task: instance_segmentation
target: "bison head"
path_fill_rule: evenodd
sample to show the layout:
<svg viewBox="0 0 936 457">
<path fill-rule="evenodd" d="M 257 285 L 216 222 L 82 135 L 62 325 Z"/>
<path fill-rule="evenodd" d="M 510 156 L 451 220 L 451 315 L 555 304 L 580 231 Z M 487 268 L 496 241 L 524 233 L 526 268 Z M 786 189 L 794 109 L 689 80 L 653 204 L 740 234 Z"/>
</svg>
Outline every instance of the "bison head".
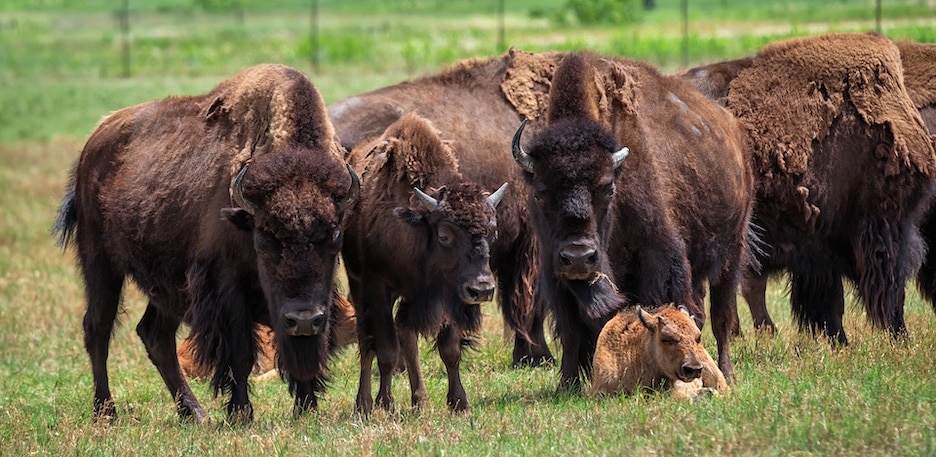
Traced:
<svg viewBox="0 0 936 457">
<path fill-rule="evenodd" d="M 232 183 L 231 193 L 238 207 L 222 210 L 223 215 L 238 228 L 252 234 L 252 246 L 243 246 L 255 255 L 259 284 L 268 305 L 271 325 L 280 340 L 280 346 L 300 344 L 296 338 L 327 336 L 329 332 L 333 287 L 338 255 L 342 242 L 342 221 L 345 211 L 358 194 L 360 183 L 355 172 L 337 156 L 314 159 L 305 151 L 280 151 L 253 158 L 253 162 L 243 168 Z M 286 369 L 294 376 L 299 375 L 288 361 Z M 293 354 L 297 351 L 283 351 L 281 346 L 280 354 Z M 244 254 L 231 252 L 232 256 Z"/>
<path fill-rule="evenodd" d="M 459 299 L 466 304 L 478 304 L 493 299 L 496 284 L 489 266 L 490 249 L 489 244 L 496 235 L 496 208 L 507 188 L 507 182 L 487 197 L 475 184 L 461 183 L 431 191 L 437 196 L 432 196 L 417 187 L 413 189 L 414 199 L 418 201 L 417 208 L 397 207 L 394 212 L 398 218 L 410 225 L 423 228 L 428 236 L 426 272 L 430 274 L 431 283 L 430 288 L 447 288 L 453 286 Z"/>
<path fill-rule="evenodd" d="M 650 335 L 648 343 L 649 347 L 648 355 L 659 368 L 666 378 L 686 382 L 690 382 L 701 377 L 703 373 L 703 362 L 706 358 L 704 354 L 705 350 L 701 343 L 701 332 L 685 307 L 668 306 L 656 314 L 652 314 L 645 311 L 638 306 L 637 310 L 641 324 L 647 329 Z"/>
<path fill-rule="evenodd" d="M 529 153 L 520 146 L 525 119 L 513 137 L 513 154 L 516 161 L 524 170 L 527 179 L 533 190 L 534 212 L 538 212 L 540 237 L 550 249 L 551 263 L 557 276 L 568 281 L 588 280 L 592 281 L 608 273 L 607 260 L 603 258 L 610 219 L 607 215 L 615 194 L 615 180 L 628 153 L 627 148 L 620 148 L 611 134 L 596 122 L 586 118 L 567 118 L 554 123 L 534 137 Z"/>
</svg>

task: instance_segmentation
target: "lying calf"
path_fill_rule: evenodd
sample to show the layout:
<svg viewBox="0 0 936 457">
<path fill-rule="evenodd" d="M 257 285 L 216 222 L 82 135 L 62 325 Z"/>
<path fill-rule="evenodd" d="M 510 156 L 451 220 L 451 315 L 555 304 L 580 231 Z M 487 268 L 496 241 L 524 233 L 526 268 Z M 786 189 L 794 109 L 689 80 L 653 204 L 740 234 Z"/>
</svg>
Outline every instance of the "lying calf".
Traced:
<svg viewBox="0 0 936 457">
<path fill-rule="evenodd" d="M 701 343 L 701 333 L 686 308 L 667 305 L 655 314 L 649 313 L 638 307 L 621 311 L 604 326 L 598 338 L 593 362 L 592 395 L 610 394 L 622 391 L 630 395 L 639 385 L 646 388 L 670 390 L 674 396 L 689 399 L 713 391 L 724 392 L 728 390 L 728 385 L 721 371 Z"/>
</svg>

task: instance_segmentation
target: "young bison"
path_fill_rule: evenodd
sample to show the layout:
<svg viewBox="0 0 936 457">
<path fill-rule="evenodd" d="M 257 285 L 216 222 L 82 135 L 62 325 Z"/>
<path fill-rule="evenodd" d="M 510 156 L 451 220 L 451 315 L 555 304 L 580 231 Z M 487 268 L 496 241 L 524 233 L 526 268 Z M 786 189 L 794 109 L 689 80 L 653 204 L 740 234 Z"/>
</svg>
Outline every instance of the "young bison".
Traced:
<svg viewBox="0 0 936 457">
<path fill-rule="evenodd" d="M 592 396 L 623 391 L 629 395 L 639 386 L 655 389 L 661 388 L 671 390 L 675 397 L 691 399 L 712 389 L 722 393 L 728 390 L 727 382 L 721 371 L 701 343 L 701 333 L 685 307 L 667 306 L 654 315 L 638 307 L 620 312 L 605 325 L 598 338 L 593 364 Z"/>
</svg>

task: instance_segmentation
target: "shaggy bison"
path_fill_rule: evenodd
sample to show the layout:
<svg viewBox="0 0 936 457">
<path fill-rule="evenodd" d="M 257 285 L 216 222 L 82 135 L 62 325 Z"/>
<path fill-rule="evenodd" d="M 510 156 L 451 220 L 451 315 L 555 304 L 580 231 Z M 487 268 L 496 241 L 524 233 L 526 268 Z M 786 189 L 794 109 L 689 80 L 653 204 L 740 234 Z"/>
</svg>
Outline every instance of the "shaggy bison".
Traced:
<svg viewBox="0 0 936 457">
<path fill-rule="evenodd" d="M 459 374 L 462 348 L 479 328 L 481 320 L 480 303 L 494 299 L 495 282 L 490 266 L 490 244 L 497 234 L 496 207 L 506 191 L 507 183 L 488 196 L 480 186 L 465 180 L 459 172 L 459 163 L 450 143 L 444 141 L 429 122 L 412 113 L 407 113 L 388 127 L 383 135 L 354 149 L 348 161 L 361 172 L 363 182 L 360 201 L 353 207 L 348 223 L 343 253 L 352 301 L 356 309 L 361 360 L 360 382 L 356 402 L 356 409 L 367 414 L 372 409 L 371 382 L 373 361 L 376 355 L 380 376 L 377 405 L 389 409 L 393 403 L 391 383 L 398 359 L 402 355 L 411 384 L 413 406 L 421 407 L 429 400 L 419 365 L 417 336 L 434 338 L 448 375 L 449 385 L 447 404 L 454 411 L 468 411 L 469 405 Z M 394 302 L 400 298 L 394 322 Z"/>
<path fill-rule="evenodd" d="M 903 314 L 905 283 L 921 263 L 926 248 L 919 235 L 919 224 L 933 197 L 934 151 L 921 120 L 904 87 L 900 52 L 892 42 L 876 34 L 838 34 L 796 39 L 769 45 L 752 57 L 685 70 L 680 76 L 706 90 L 711 98 L 720 100 L 738 117 L 752 142 L 756 174 L 759 178 L 756 207 L 752 223 L 759 227 L 764 245 L 758 256 L 763 269 L 745 280 L 743 291 L 757 326 L 773 329 L 764 298 L 768 274 L 790 273 L 792 310 L 801 328 L 824 332 L 831 340 L 848 343 L 841 319 L 844 312 L 843 276 L 853 282 L 871 322 L 897 336 L 906 332 Z"/>
<path fill-rule="evenodd" d="M 670 389 L 674 396 L 691 399 L 712 389 L 722 393 L 728 390 L 727 381 L 714 361 L 701 343 L 701 333 L 685 307 L 669 305 L 652 314 L 638 307 L 621 311 L 605 325 L 598 337 L 593 364 L 592 395 L 612 394 L 621 391 L 630 395 L 639 387 L 654 389 Z"/>
<path fill-rule="evenodd" d="M 226 412 L 234 419 L 252 419 L 247 380 L 256 359 L 255 327 L 259 322 L 275 329 L 279 368 L 295 398 L 296 413 L 315 408 L 326 374 L 326 361 L 334 328 L 332 298 L 338 254 L 342 243 L 342 219 L 360 187 L 356 176 L 344 160 L 318 91 L 300 72 L 280 65 L 261 65 L 247 69 L 205 95 L 167 98 L 120 110 L 105 118 L 88 140 L 78 160 L 56 224 L 63 247 L 74 237 L 87 297 L 84 331 L 94 379 L 94 417 L 114 416 L 115 410 L 108 382 L 107 357 L 125 278 L 129 276 L 150 300 L 136 329 L 182 416 L 202 420 L 206 416 L 181 372 L 176 352 L 175 332 L 182 321 L 192 328 L 197 363 L 211 368 L 213 391 L 230 394 Z"/>
<path fill-rule="evenodd" d="M 733 373 L 729 355 L 729 332 L 734 323 L 738 277 L 751 259 L 747 240 L 754 186 L 749 159 L 740 129 L 729 113 L 677 78 L 663 76 L 648 66 L 637 62 L 582 53 L 566 55 L 553 75 L 544 128 L 522 147 L 523 123 L 515 134 L 512 150 L 533 191 L 530 206 L 541 254 L 539 287 L 546 290 L 562 344 L 561 385 L 576 386 L 590 373 L 597 337 L 604 323 L 625 304 L 624 298 L 654 307 L 670 302 L 687 303 L 700 329 L 704 320 L 703 300 L 707 281 L 711 290 L 712 327 L 718 344 L 719 365 L 729 380 Z"/>
<path fill-rule="evenodd" d="M 516 331 L 513 364 L 538 364 L 553 360 L 543 330 L 543 305 L 534 300 L 536 269 L 535 243 L 529 228 L 527 206 L 527 190 L 519 169 L 509 155 L 509 137 L 523 116 L 532 116 L 541 107 L 557 57 L 553 54 L 534 55 L 517 51 L 511 51 L 505 55 L 489 59 L 462 61 L 439 73 L 345 98 L 328 106 L 331 120 L 344 146 L 350 150 L 363 142 L 380 135 L 406 112 L 416 112 L 444 133 L 458 159 L 461 176 L 485 189 L 493 189 L 508 181 L 509 187 L 497 209 L 498 236 L 491 244 L 491 267 L 497 279 L 497 297 L 506 323 Z"/>
</svg>

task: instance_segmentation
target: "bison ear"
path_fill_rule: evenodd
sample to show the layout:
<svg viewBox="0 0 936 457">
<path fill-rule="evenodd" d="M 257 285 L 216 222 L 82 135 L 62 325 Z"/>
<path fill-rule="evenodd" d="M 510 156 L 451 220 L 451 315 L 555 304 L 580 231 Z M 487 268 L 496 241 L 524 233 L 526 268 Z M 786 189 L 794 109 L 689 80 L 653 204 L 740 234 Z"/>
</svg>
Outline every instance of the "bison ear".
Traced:
<svg viewBox="0 0 936 457">
<path fill-rule="evenodd" d="M 408 208 L 404 207 L 398 207 L 393 210 L 393 214 L 405 223 L 414 226 L 421 225 L 424 219 L 424 216 L 418 212 Z"/>
<path fill-rule="evenodd" d="M 253 216 L 247 211 L 241 208 L 222 208 L 221 213 L 222 217 L 226 219 L 240 230 L 249 232 L 253 230 Z"/>
<path fill-rule="evenodd" d="M 641 322 L 647 329 L 651 331 L 655 331 L 657 327 L 656 321 L 653 315 L 645 311 L 639 306 L 637 306 L 636 309 L 638 315 Z"/>
</svg>

